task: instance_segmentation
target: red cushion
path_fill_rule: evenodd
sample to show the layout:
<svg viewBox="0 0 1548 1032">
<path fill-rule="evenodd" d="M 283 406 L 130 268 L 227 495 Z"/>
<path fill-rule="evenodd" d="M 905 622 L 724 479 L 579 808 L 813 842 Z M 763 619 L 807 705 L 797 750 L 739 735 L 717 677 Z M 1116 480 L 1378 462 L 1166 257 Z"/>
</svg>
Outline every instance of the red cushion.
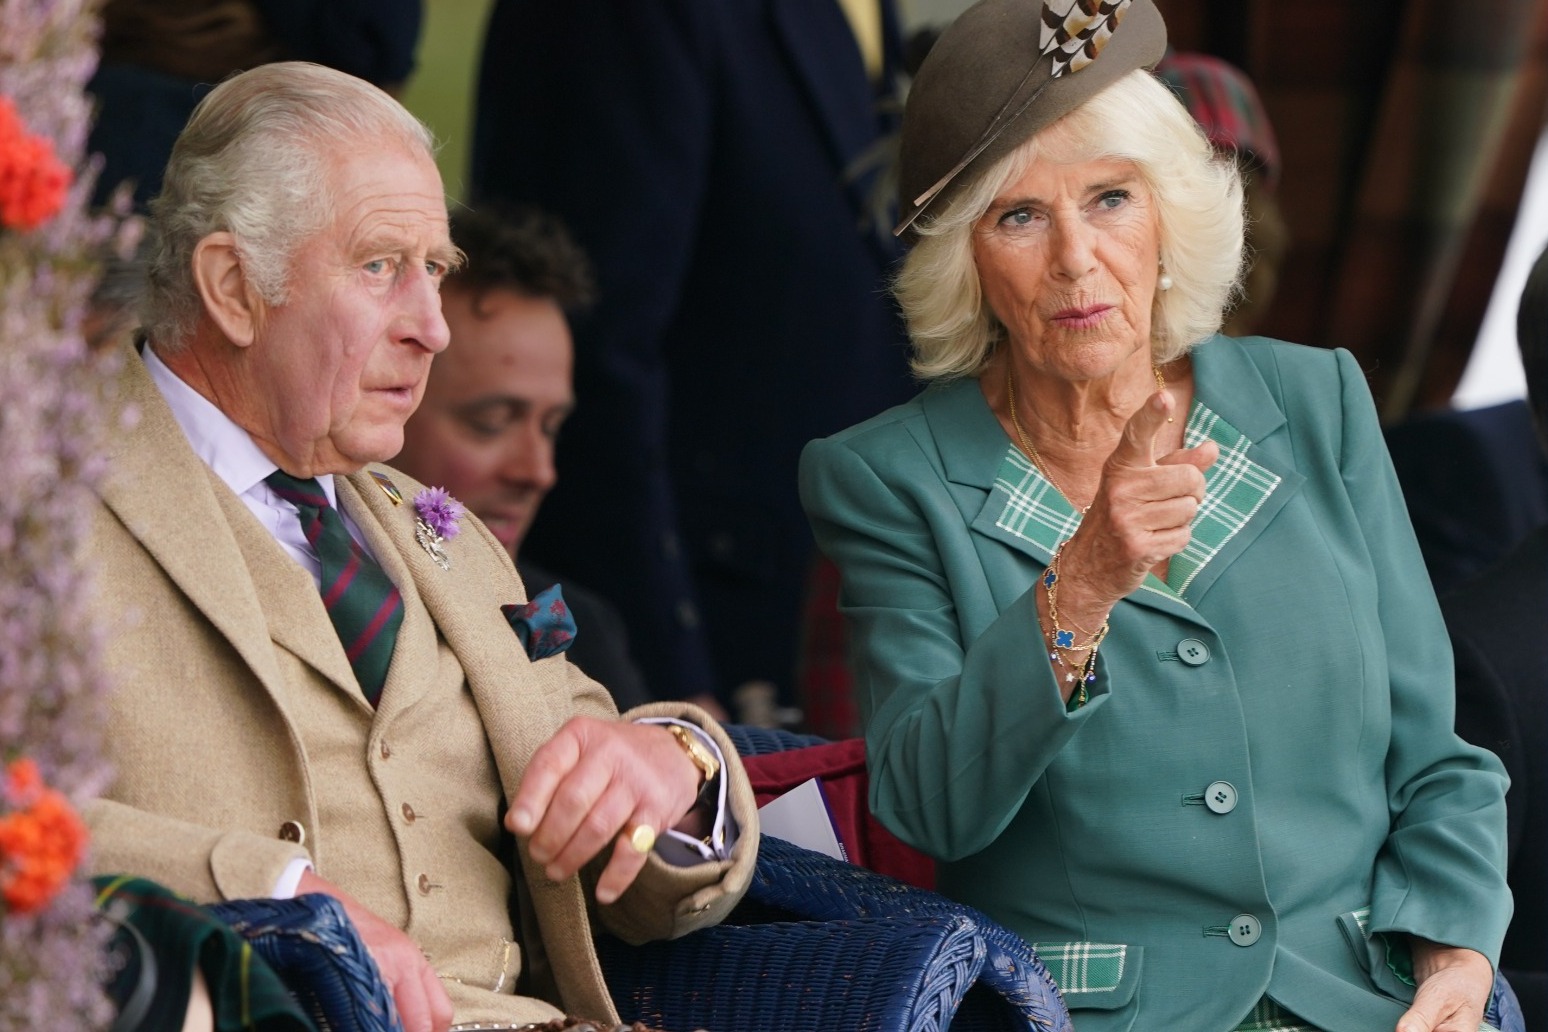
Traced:
<svg viewBox="0 0 1548 1032">
<path fill-rule="evenodd" d="M 935 888 L 935 861 L 897 838 L 872 816 L 868 807 L 868 779 L 863 738 L 851 739 L 741 758 L 760 806 L 814 777 L 820 778 L 840 838 L 851 862 L 924 889 Z"/>
</svg>

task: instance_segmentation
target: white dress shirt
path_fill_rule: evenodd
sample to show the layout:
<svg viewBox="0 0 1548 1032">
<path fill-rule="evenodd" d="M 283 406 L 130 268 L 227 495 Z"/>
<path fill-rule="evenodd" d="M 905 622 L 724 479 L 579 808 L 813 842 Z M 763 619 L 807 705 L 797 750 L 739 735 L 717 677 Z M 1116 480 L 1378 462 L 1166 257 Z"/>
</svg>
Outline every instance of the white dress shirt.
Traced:
<svg viewBox="0 0 1548 1032">
<path fill-rule="evenodd" d="M 278 496 L 264 479 L 280 467 L 263 453 L 250 436 L 215 405 L 180 379 L 148 345 L 142 352 L 147 369 L 196 455 L 233 491 L 276 540 L 320 584 L 320 561 L 302 529 L 298 508 Z M 351 537 L 373 559 L 377 558 L 348 514 L 339 509 Z M 331 506 L 338 509 L 333 475 L 327 474 L 316 477 Z"/>
</svg>

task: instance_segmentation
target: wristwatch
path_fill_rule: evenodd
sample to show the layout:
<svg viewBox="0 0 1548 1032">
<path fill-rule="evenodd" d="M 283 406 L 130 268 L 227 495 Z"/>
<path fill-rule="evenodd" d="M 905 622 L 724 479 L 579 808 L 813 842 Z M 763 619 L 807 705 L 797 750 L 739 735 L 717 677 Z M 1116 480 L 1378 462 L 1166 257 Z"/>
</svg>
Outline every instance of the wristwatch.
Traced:
<svg viewBox="0 0 1548 1032">
<path fill-rule="evenodd" d="M 699 796 L 696 805 L 712 802 L 714 798 L 709 791 L 719 775 L 721 768 L 720 762 L 692 731 L 681 725 L 667 723 L 666 728 L 672 735 L 702 776 Z"/>
</svg>

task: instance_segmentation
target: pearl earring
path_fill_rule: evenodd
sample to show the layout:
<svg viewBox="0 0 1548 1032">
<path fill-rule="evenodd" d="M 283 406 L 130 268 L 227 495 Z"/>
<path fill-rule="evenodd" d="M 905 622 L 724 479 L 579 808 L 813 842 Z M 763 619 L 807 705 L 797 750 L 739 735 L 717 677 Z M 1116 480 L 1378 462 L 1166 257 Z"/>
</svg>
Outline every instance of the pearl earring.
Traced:
<svg viewBox="0 0 1548 1032">
<path fill-rule="evenodd" d="M 1169 291 L 1174 285 L 1173 279 L 1168 274 L 1163 271 L 1160 275 L 1157 282 L 1158 289 L 1162 291 Z"/>
</svg>

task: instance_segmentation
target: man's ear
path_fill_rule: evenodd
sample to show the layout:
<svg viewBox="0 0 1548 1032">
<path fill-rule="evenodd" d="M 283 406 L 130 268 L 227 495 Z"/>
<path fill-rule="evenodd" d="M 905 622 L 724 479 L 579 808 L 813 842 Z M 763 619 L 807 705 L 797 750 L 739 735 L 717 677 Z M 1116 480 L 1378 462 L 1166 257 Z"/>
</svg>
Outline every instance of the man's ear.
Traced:
<svg viewBox="0 0 1548 1032">
<path fill-rule="evenodd" d="M 218 231 L 203 237 L 195 247 L 192 266 L 194 281 L 207 316 L 230 342 L 239 347 L 250 346 L 256 339 L 263 315 L 263 302 L 246 275 L 233 233 Z"/>
</svg>

